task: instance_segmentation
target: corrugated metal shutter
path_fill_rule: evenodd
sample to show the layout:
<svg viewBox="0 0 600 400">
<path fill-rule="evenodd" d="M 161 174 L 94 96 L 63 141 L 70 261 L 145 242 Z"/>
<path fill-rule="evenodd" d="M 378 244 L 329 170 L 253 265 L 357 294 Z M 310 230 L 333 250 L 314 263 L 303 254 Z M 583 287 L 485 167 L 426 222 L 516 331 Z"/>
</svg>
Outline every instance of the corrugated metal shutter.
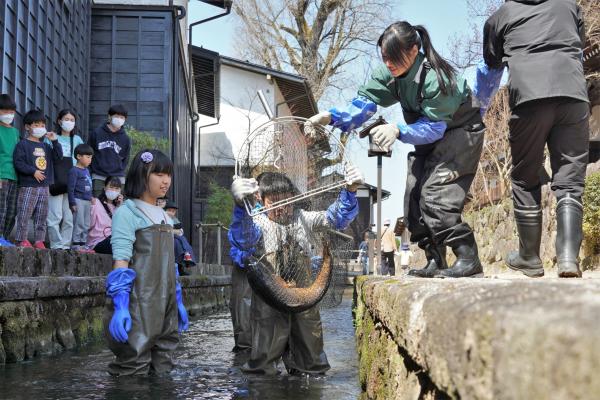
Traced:
<svg viewBox="0 0 600 400">
<path fill-rule="evenodd" d="M 169 137 L 172 49 L 172 13 L 168 12 L 113 10 L 115 9 L 94 9 L 92 20 L 90 77 L 90 119 L 92 128 L 107 120 L 107 112 L 111 104 L 123 104 L 128 110 L 128 124 L 142 131 L 150 132 L 156 137 Z"/>
<path fill-rule="evenodd" d="M 17 105 L 17 112 L 20 117 L 30 109 L 39 108 L 45 112 L 49 122 L 54 121 L 59 111 L 64 108 L 70 108 L 77 114 L 79 131 L 84 137 L 87 129 L 88 65 L 91 0 L 80 0 L 76 2 L 56 0 L 38 1 L 14 0 L 1 0 L 0 5 L 0 37 L 2 46 L 0 60 L 0 67 L 2 71 L 1 92 L 11 94 Z M 21 118 L 17 118 L 16 127 L 22 129 Z"/>
<path fill-rule="evenodd" d="M 220 67 L 219 54 L 211 51 L 195 47 L 192 47 L 192 60 L 195 92 L 197 101 L 198 113 L 215 118 L 219 118 L 220 114 Z"/>
</svg>

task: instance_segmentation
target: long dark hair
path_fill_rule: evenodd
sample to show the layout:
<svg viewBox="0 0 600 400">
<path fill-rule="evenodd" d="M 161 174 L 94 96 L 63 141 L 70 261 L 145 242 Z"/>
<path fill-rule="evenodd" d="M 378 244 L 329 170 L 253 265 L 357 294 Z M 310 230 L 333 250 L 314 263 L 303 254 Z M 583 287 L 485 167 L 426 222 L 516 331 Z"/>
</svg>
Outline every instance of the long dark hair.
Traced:
<svg viewBox="0 0 600 400">
<path fill-rule="evenodd" d="M 104 188 L 105 188 L 110 185 L 110 186 L 117 187 L 117 188 L 122 189 L 122 185 L 121 181 L 119 177 L 110 176 L 105 179 L 104 184 Z M 110 203 L 116 206 L 115 201 L 117 199 L 110 201 L 106 196 L 104 189 L 103 189 L 101 193 L 98 197 L 98 200 L 102 202 L 103 203 Z"/>
<path fill-rule="evenodd" d="M 432 68 L 437 74 L 438 83 L 442 93 L 448 95 L 456 84 L 456 70 L 434 49 L 428 32 L 425 27 L 419 25 L 413 26 L 406 21 L 400 21 L 394 23 L 387 27 L 379 38 L 377 44 L 382 54 L 395 64 L 399 65 L 408 66 L 409 62 L 408 57 L 410 51 L 416 44 L 418 49 L 423 48 L 424 53 Z"/>
<path fill-rule="evenodd" d="M 75 113 L 71 110 L 69 109 L 64 109 L 59 112 L 55 121 L 55 130 L 59 136 L 62 132 L 62 128 L 60 125 L 60 121 L 65 115 L 69 114 L 73 115 L 73 116 L 75 120 L 75 125 L 73 129 L 70 133 L 70 136 L 73 137 L 77 134 L 78 127 L 77 124 L 77 117 Z"/>
</svg>

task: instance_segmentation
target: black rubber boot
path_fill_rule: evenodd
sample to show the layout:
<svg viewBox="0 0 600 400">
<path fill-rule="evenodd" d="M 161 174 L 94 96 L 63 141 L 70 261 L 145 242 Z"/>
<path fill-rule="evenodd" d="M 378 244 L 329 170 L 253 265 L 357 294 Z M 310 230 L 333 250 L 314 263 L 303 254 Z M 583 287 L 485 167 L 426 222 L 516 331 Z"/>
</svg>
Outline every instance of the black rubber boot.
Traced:
<svg viewBox="0 0 600 400">
<path fill-rule="evenodd" d="M 578 257 L 581 244 L 583 237 L 582 229 L 583 207 L 581 199 L 567 194 L 559 199 L 558 199 L 556 212 L 557 224 L 556 250 L 557 260 L 557 268 L 558 276 L 563 278 L 576 277 L 580 278 L 582 273 L 579 267 Z"/>
<path fill-rule="evenodd" d="M 436 246 L 428 241 L 422 248 L 425 252 L 428 262 L 422 269 L 410 269 L 407 275 L 424 278 L 432 278 L 442 270 L 447 269 L 446 256 L 446 246 L 444 245 Z"/>
<path fill-rule="evenodd" d="M 523 206 L 517 207 L 515 204 L 514 213 L 519 239 L 519 251 L 513 251 L 508 254 L 506 260 L 506 266 L 513 270 L 521 272 L 529 277 L 540 277 L 544 275 L 544 270 L 542 261 L 539 256 L 542 230 L 542 211 L 540 206 Z"/>
<path fill-rule="evenodd" d="M 455 278 L 468 277 L 483 277 L 483 271 L 481 263 L 478 257 L 477 245 L 473 234 L 472 233 L 462 240 L 461 240 L 452 246 L 453 251 L 457 258 L 451 268 L 440 271 L 435 277 Z"/>
</svg>

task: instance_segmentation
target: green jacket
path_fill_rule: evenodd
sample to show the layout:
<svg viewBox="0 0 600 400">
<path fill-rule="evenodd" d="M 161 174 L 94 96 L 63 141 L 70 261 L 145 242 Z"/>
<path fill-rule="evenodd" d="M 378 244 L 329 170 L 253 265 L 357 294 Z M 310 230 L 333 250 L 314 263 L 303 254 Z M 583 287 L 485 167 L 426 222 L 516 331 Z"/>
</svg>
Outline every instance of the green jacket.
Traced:
<svg viewBox="0 0 600 400">
<path fill-rule="evenodd" d="M 455 77 L 457 82 L 451 94 L 445 95 L 441 92 L 438 82 L 436 70 L 431 69 L 427 72 L 422 91 L 423 97 L 420 109 L 418 105 L 418 92 L 421 70 L 425 57 L 422 53 L 418 53 L 415 62 L 406 75 L 402 77 L 394 78 L 385 65 L 375 69 L 369 82 L 359 88 L 358 95 L 366 97 L 378 105 L 384 107 L 388 107 L 400 102 L 402 108 L 405 113 L 417 113 L 428 118 L 433 121 L 451 121 L 453 116 L 460 106 L 469 96 L 471 91 L 464 77 L 460 76 Z"/>
<path fill-rule="evenodd" d="M 13 127 L 0 126 L 0 179 L 6 179 L 16 181 L 17 179 L 15 169 L 13 163 L 13 153 L 16 146 L 20 139 L 18 130 Z"/>
</svg>

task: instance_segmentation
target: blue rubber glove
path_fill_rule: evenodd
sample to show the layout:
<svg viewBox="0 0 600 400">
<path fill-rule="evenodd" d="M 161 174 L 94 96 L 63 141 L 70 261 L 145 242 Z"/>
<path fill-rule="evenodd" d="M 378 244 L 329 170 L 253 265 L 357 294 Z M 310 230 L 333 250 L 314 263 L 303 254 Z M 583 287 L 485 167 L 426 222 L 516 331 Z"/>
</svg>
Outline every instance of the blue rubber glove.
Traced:
<svg viewBox="0 0 600 400">
<path fill-rule="evenodd" d="M 182 288 L 179 281 L 179 275 L 177 265 L 175 265 L 176 271 L 176 300 L 178 312 L 178 329 L 180 333 L 189 330 L 189 320 L 187 311 L 183 303 L 182 292 Z"/>
<path fill-rule="evenodd" d="M 447 123 L 443 121 L 432 121 L 425 117 L 420 117 L 415 123 L 407 125 L 399 123 L 397 126 L 400 132 L 398 138 L 404 143 L 415 145 L 422 145 L 436 142 L 442 138 L 447 128 Z"/>
<path fill-rule="evenodd" d="M 331 108 L 329 111 L 331 114 L 331 120 L 330 125 L 338 128 L 344 132 L 347 132 L 360 126 L 372 117 L 377 112 L 377 106 L 374 102 L 364 97 L 361 96 L 354 98 L 345 110 L 335 108 Z"/>
<path fill-rule="evenodd" d="M 112 298 L 114 308 L 114 312 L 109 325 L 109 333 L 115 341 L 122 343 L 126 343 L 128 339 L 128 332 L 131 330 L 132 324 L 131 316 L 129 310 L 129 294 L 136 276 L 136 272 L 128 268 L 116 268 L 108 274 L 106 282 L 107 296 Z"/>
<path fill-rule="evenodd" d="M 234 264 L 241 268 L 244 268 L 244 263 L 247 258 L 255 253 L 255 247 L 262 235 L 259 227 L 254 223 L 252 219 L 247 213 L 243 207 L 236 205 L 234 208 L 232 220 L 228 234 L 228 238 L 231 245 L 230 255 Z"/>
<path fill-rule="evenodd" d="M 340 191 L 338 198 L 334 203 L 329 206 L 326 212 L 326 215 L 329 221 L 334 227 L 337 230 L 342 230 L 348 227 L 348 226 L 358 214 L 359 210 L 358 203 L 356 197 L 356 193 L 344 189 Z"/>
<path fill-rule="evenodd" d="M 473 94 L 479 103 L 481 116 L 483 116 L 487 110 L 494 96 L 499 88 L 503 73 L 504 68 L 494 69 L 490 68 L 483 60 L 478 63 L 475 82 L 473 90 Z"/>
</svg>

